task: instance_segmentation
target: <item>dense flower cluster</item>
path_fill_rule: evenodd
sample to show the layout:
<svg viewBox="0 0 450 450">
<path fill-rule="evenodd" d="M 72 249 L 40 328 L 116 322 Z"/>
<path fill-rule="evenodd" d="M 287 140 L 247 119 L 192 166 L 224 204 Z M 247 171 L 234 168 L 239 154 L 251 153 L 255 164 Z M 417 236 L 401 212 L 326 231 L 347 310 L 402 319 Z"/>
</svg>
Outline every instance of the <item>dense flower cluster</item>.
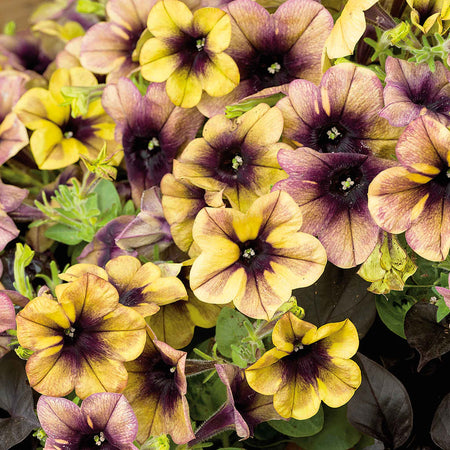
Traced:
<svg viewBox="0 0 450 450">
<path fill-rule="evenodd" d="M 6 448 L 14 446 L 33 430 L 45 449 L 141 449 L 193 448 L 242 446 L 238 439 L 253 441 L 249 447 L 280 448 L 277 440 L 304 448 L 322 449 L 328 433 L 345 435 L 335 448 L 365 448 L 373 437 L 390 449 L 405 446 L 414 424 L 408 393 L 392 374 L 364 356 L 381 321 L 420 354 L 419 369 L 432 360 L 448 361 L 450 214 L 450 39 L 449 2 L 393 1 L 242 0 L 54 0 L 41 5 L 32 16 L 32 32 L 22 34 L 9 24 L 0 38 L 0 407 L 12 418 L 4 423 Z M 442 425 L 449 417 L 443 392 L 432 398 L 444 399 L 427 427 L 435 444 L 449 449 Z M 22 387 L 26 394 L 3 392 L 8 384 Z M 19 418 L 31 426 L 17 431 L 13 426 Z M 415 434 L 417 448 L 430 448 Z M 34 405 L 40 424 L 37 430 Z"/>
</svg>

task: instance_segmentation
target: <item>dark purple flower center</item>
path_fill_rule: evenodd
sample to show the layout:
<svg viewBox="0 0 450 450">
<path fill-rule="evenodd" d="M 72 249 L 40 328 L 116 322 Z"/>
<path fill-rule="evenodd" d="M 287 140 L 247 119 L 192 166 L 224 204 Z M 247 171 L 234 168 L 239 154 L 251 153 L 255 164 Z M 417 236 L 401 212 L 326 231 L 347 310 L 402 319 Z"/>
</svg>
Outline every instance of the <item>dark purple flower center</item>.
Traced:
<svg viewBox="0 0 450 450">
<path fill-rule="evenodd" d="M 20 61 L 21 65 L 27 70 L 31 70 L 42 75 L 45 71 L 52 60 L 44 53 L 36 42 L 32 42 L 28 40 L 24 39 L 20 39 L 17 47 L 15 50 L 15 52 Z"/>
<path fill-rule="evenodd" d="M 69 120 L 62 129 L 63 135 L 66 139 L 74 138 L 81 142 L 86 143 L 88 139 L 94 136 L 95 129 L 93 125 L 92 119 L 86 119 L 79 117 L 74 118 L 70 116 Z"/>
<path fill-rule="evenodd" d="M 237 181 L 241 181 L 242 176 L 240 176 L 240 172 L 245 164 L 245 160 L 241 153 L 241 149 L 238 147 L 230 147 L 221 152 L 218 161 L 216 172 L 219 180 L 225 183 L 230 184 L 235 184 Z"/>
<path fill-rule="evenodd" d="M 249 76 L 252 80 L 252 86 L 255 92 L 259 91 L 266 88 L 283 85 L 292 81 L 295 77 L 290 75 L 284 64 L 284 54 L 260 53 L 256 58 L 248 63 L 248 68 L 247 68 Z"/>
<path fill-rule="evenodd" d="M 167 364 L 162 358 L 157 356 L 148 359 L 145 383 L 143 387 L 143 396 L 158 396 L 163 404 L 163 409 L 169 413 L 174 410 L 176 405 L 180 398 L 180 394 L 175 380 L 176 372 L 176 366 Z"/>
<path fill-rule="evenodd" d="M 80 441 L 79 446 L 80 449 L 101 449 L 105 445 L 108 449 L 112 449 L 119 448 L 109 443 L 103 431 L 98 431 L 83 436 Z"/>
<path fill-rule="evenodd" d="M 440 96 L 431 100 L 430 95 L 429 97 L 430 88 L 426 88 L 419 91 L 413 94 L 410 99 L 414 104 L 425 107 L 429 110 L 434 112 L 446 114 L 450 111 L 450 98 L 447 96 Z"/>
<path fill-rule="evenodd" d="M 137 288 L 133 288 L 120 293 L 119 299 L 119 303 L 120 303 L 125 306 L 132 307 L 136 306 L 144 302 L 144 296 L 142 292 L 144 288 L 145 287 L 139 287 Z"/>
<path fill-rule="evenodd" d="M 259 238 L 247 241 L 242 243 L 238 243 L 240 250 L 240 254 L 239 261 L 244 267 L 257 273 L 262 273 L 269 268 L 270 258 L 270 254 L 272 249 L 271 245 Z"/>
<path fill-rule="evenodd" d="M 302 345 L 301 342 L 294 343 L 294 351 L 287 356 L 281 359 L 281 362 L 283 369 L 282 377 L 285 382 L 289 382 L 297 377 L 304 380 L 308 384 L 316 385 L 320 367 L 326 367 L 331 360 L 331 357 L 329 356 L 323 343 L 319 341 L 310 345 Z"/>
<path fill-rule="evenodd" d="M 77 365 L 77 360 L 85 355 L 89 355 L 89 357 L 94 359 L 97 357 L 100 359 L 108 357 L 108 350 L 96 336 L 95 328 L 91 329 L 94 324 L 90 324 L 83 326 L 82 319 L 72 324 L 69 328 L 63 330 L 63 351 L 66 355 L 70 355 L 70 359 Z M 84 321 L 87 322 L 88 318 L 84 318 Z"/>
<path fill-rule="evenodd" d="M 450 197 L 450 168 L 446 167 L 434 178 L 431 182 L 433 194 L 440 197 L 445 196 Z"/>
<path fill-rule="evenodd" d="M 330 173 L 329 180 L 329 193 L 337 200 L 344 203 L 345 207 L 350 207 L 356 204 L 362 197 L 366 196 L 369 182 L 364 176 L 360 166 L 338 167 Z"/>
</svg>

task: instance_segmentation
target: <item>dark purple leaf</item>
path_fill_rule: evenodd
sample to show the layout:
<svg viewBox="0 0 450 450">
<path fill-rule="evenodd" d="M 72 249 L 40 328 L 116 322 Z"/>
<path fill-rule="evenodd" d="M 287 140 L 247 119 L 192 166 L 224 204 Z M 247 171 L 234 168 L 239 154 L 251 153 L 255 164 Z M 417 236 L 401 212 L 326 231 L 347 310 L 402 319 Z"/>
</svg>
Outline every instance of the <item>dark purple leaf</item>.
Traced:
<svg viewBox="0 0 450 450">
<path fill-rule="evenodd" d="M 434 443 L 443 449 L 450 449 L 450 392 L 444 398 L 440 404 L 434 416 L 431 428 L 431 437 Z"/>
<path fill-rule="evenodd" d="M 310 287 L 294 290 L 293 294 L 298 300 L 298 305 L 305 309 L 305 320 L 319 326 L 329 322 L 337 322 L 349 318 L 357 328 L 360 338 L 365 335 L 376 317 L 375 296 L 366 289 L 370 284 L 356 274 L 357 269 L 342 269 L 328 263 L 324 272 L 317 282 Z"/>
<path fill-rule="evenodd" d="M 417 303 L 406 313 L 404 328 L 407 342 L 419 352 L 420 356 L 419 366 L 417 370 L 419 371 L 430 361 L 450 351 L 450 319 L 447 315 L 439 324 L 436 320 L 437 306 L 425 303 Z"/>
<path fill-rule="evenodd" d="M 7 413 L 11 417 L 0 418 L 0 450 L 6 450 L 24 440 L 31 431 L 39 426 L 39 422 L 34 412 L 32 391 L 28 384 L 26 375 L 24 365 L 13 352 L 0 359 L 0 409 Z"/>
<path fill-rule="evenodd" d="M 362 354 L 358 353 L 356 359 L 362 373 L 362 383 L 348 404 L 347 415 L 349 422 L 360 431 L 383 442 L 387 448 L 397 448 L 406 442 L 411 433 L 413 424 L 413 413 L 411 403 L 407 391 L 399 380 L 388 371 Z"/>
</svg>

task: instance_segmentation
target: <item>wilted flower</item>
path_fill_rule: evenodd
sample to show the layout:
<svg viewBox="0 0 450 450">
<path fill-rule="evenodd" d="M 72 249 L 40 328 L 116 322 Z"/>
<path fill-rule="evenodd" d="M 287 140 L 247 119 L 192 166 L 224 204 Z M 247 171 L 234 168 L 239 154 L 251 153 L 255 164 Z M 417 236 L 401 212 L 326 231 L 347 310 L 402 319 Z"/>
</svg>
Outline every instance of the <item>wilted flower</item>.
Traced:
<svg viewBox="0 0 450 450">
<path fill-rule="evenodd" d="M 60 294 L 57 302 L 49 296 L 41 296 L 32 300 L 17 314 L 17 334 L 20 345 L 34 352 L 27 362 L 26 369 L 30 385 L 37 391 L 45 395 L 64 396 L 68 394 L 74 389 L 77 396 L 83 398 L 97 392 L 120 392 L 125 388 L 128 376 L 122 362 L 133 360 L 141 354 L 145 341 L 145 321 L 139 313 L 118 303 L 119 295 L 116 289 L 109 283 L 96 275 L 86 274 L 65 287 Z"/>
<path fill-rule="evenodd" d="M 122 394 L 104 392 L 93 394 L 86 398 L 79 407 L 69 399 L 44 396 L 40 397 L 37 404 L 37 413 L 42 427 L 46 433 L 47 437 L 44 449 L 53 450 L 63 449 L 70 450 L 104 448 L 122 450 L 133 450 L 138 448 L 132 444 L 137 434 L 138 426 L 136 417 L 131 407 L 126 399 Z"/>
<path fill-rule="evenodd" d="M 372 251 L 378 241 L 379 227 L 371 217 L 368 207 L 367 191 L 370 183 L 378 173 L 393 165 L 393 162 L 372 156 L 353 153 L 320 153 L 308 148 L 301 148 L 294 150 L 281 150 L 278 157 L 281 167 L 289 174 L 289 178 L 276 183 L 273 189 L 280 189 L 289 193 L 299 206 L 303 217 L 302 231 L 317 236 L 326 249 L 328 260 L 339 267 L 346 268 L 353 267 L 365 261 Z"/>
<path fill-rule="evenodd" d="M 54 72 L 50 80 L 48 90 L 43 88 L 32 88 L 23 95 L 17 103 L 14 110 L 27 128 L 33 131 L 30 141 L 30 147 L 37 165 L 41 170 L 62 168 L 74 163 L 83 155 L 95 159 L 106 141 L 108 155 L 112 155 L 119 148 L 114 139 L 114 122 L 104 111 L 99 98 L 90 103 L 87 113 L 83 116 L 71 117 L 71 107 L 63 104 L 65 100 L 61 93 L 61 88 L 71 86 L 97 86 L 97 80 L 93 74 L 82 68 L 73 68 L 71 69 L 59 69 Z M 116 156 L 114 160 L 117 164 L 121 158 Z"/>
<path fill-rule="evenodd" d="M 335 153 L 340 152 L 368 154 L 391 157 L 401 130 L 390 125 L 379 113 L 384 105 L 382 84 L 378 78 L 371 70 L 348 63 L 343 63 L 329 69 L 324 75 L 319 86 L 305 80 L 294 80 L 289 86 L 289 96 L 280 100 L 276 105 L 282 112 L 284 120 L 284 128 L 283 135 L 299 146 L 305 146 L 324 153 Z"/>
<path fill-rule="evenodd" d="M 237 309 L 250 317 L 270 320 L 277 309 L 291 297 L 292 289 L 308 286 L 315 282 L 323 272 L 326 262 L 326 252 L 318 240 L 309 234 L 299 232 L 302 222 L 302 218 L 299 208 L 289 195 L 283 191 L 276 191 L 256 199 L 246 214 L 237 210 L 228 208 L 205 208 L 198 214 L 194 224 L 193 233 L 194 239 L 202 251 L 193 264 L 190 275 L 190 285 L 195 295 L 202 301 L 209 303 L 223 304 L 233 301 Z"/>
<path fill-rule="evenodd" d="M 286 177 L 284 171 L 280 169 L 277 159 L 277 153 L 282 148 L 291 148 L 286 144 L 279 142 L 283 127 L 283 119 L 280 111 L 277 107 L 270 108 L 267 104 L 261 103 L 235 120 L 228 119 L 223 115 L 217 115 L 207 121 L 203 130 L 203 137 L 191 141 L 183 152 L 174 162 L 173 174 L 177 179 L 186 180 L 195 185 L 208 191 L 223 192 L 223 196 L 230 202 L 231 206 L 245 212 L 256 199 L 270 191 L 270 185 Z"/>
<path fill-rule="evenodd" d="M 148 14 L 156 0 L 111 0 L 106 3 L 107 22 L 101 22 L 91 27 L 82 39 L 80 60 L 83 66 L 95 73 L 108 74 L 108 81 L 113 82 L 118 80 L 122 76 L 127 76 L 139 66 L 140 39 L 146 37 L 146 23 Z"/>
<path fill-rule="evenodd" d="M 213 97 L 223 96 L 233 90 L 239 84 L 239 70 L 232 58 L 223 52 L 228 48 L 231 37 L 231 26 L 229 16 L 223 11 L 217 8 L 202 8 L 192 13 L 185 4 L 177 0 L 161 0 L 153 7 L 148 16 L 147 26 L 149 31 L 154 37 L 147 40 L 143 46 L 140 54 L 141 72 L 144 78 L 153 82 L 162 82 L 167 80 L 166 87 L 167 94 L 174 104 L 186 108 L 194 107 L 199 103 L 203 90 Z"/>
<path fill-rule="evenodd" d="M 409 124 L 400 138 L 396 150 L 397 158 L 400 166 L 390 168 L 380 173 L 370 184 L 368 194 L 368 204 L 371 215 L 378 225 L 387 232 L 397 234 L 404 232 L 408 245 L 422 257 L 432 261 L 441 261 L 447 257 L 450 246 L 450 202 L 449 193 L 450 131 L 442 124 L 424 115 Z"/>
<path fill-rule="evenodd" d="M 126 165 L 134 202 L 138 205 L 141 200 L 142 193 L 153 186 L 158 185 L 165 174 L 172 172 L 172 161 L 185 145 L 194 138 L 204 119 L 197 109 L 186 109 L 175 107 L 168 97 L 163 84 L 153 83 L 148 87 L 146 95 L 142 96 L 131 80 L 121 77 L 116 85 L 108 85 L 103 93 L 102 102 L 105 109 L 116 123 L 116 139 L 123 144 Z"/>
<path fill-rule="evenodd" d="M 170 434 L 174 442 L 178 444 L 184 444 L 194 438 L 189 416 L 189 408 L 186 397 L 187 387 L 185 372 L 186 353 L 174 349 L 165 343 L 155 339 L 152 333 L 148 329 L 146 344 L 141 356 L 132 362 L 125 364 L 129 375 L 128 383 L 124 393 L 133 408 L 138 420 L 139 428 L 137 439 L 141 444 L 151 435 Z"/>
<path fill-rule="evenodd" d="M 298 420 L 308 419 L 318 412 L 321 401 L 331 407 L 339 407 L 348 402 L 361 382 L 361 373 L 357 364 L 349 359 L 356 353 L 358 346 L 358 335 L 355 327 L 349 319 L 338 323 L 328 323 L 319 328 L 298 318 L 289 312 L 282 316 L 273 329 L 272 339 L 275 347 L 268 351 L 255 363 L 245 370 L 247 380 L 251 388 L 264 395 L 273 395 L 274 409 L 284 418 L 292 417 Z"/>
<path fill-rule="evenodd" d="M 380 111 L 380 116 L 386 118 L 392 126 L 405 126 L 420 116 L 427 115 L 441 122 L 446 125 L 450 124 L 450 73 L 440 61 L 436 61 L 436 71 L 432 73 L 427 63 L 417 64 L 396 58 L 388 57 L 385 64 L 386 76 L 386 85 L 384 89 L 384 98 L 386 106 Z"/>
</svg>

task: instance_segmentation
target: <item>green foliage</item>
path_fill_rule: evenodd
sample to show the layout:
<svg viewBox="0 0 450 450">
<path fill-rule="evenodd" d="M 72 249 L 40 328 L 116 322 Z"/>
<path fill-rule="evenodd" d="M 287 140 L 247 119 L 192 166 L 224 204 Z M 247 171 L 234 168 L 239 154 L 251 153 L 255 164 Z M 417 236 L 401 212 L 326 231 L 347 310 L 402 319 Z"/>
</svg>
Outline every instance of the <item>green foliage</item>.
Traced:
<svg viewBox="0 0 450 450">
<path fill-rule="evenodd" d="M 63 86 L 60 91 L 65 101 L 60 105 L 65 106 L 71 106 L 71 116 L 74 118 L 87 115 L 89 104 L 94 101 L 101 98 L 104 88 L 107 84 L 99 84 L 101 85 L 89 86 Z"/>
<path fill-rule="evenodd" d="M 25 269 L 31 262 L 34 256 L 34 252 L 27 244 L 23 245 L 17 242 L 16 247 L 14 262 L 14 280 L 13 284 L 16 290 L 21 294 L 31 300 L 36 296 L 30 282 L 29 277 L 25 273 Z"/>
<path fill-rule="evenodd" d="M 274 106 L 281 98 L 285 97 L 285 94 L 281 93 L 277 93 L 269 96 L 259 98 L 255 98 L 239 102 L 238 104 L 226 106 L 225 110 L 226 110 L 225 114 L 228 119 L 236 118 L 242 115 L 256 106 L 261 103 L 265 103 L 270 106 Z"/>
<path fill-rule="evenodd" d="M 94 14 L 98 16 L 103 20 L 106 16 L 105 2 L 100 2 L 89 0 L 78 0 L 76 8 L 77 12 L 87 14 Z"/>
<path fill-rule="evenodd" d="M 274 420 L 268 422 L 270 426 L 281 433 L 291 437 L 305 437 L 314 435 L 318 433 L 322 430 L 324 423 L 324 416 L 323 407 L 321 406 L 318 412 L 314 416 L 309 419 L 303 420 L 297 420 L 291 417 L 288 421 L 280 420 Z"/>
</svg>

